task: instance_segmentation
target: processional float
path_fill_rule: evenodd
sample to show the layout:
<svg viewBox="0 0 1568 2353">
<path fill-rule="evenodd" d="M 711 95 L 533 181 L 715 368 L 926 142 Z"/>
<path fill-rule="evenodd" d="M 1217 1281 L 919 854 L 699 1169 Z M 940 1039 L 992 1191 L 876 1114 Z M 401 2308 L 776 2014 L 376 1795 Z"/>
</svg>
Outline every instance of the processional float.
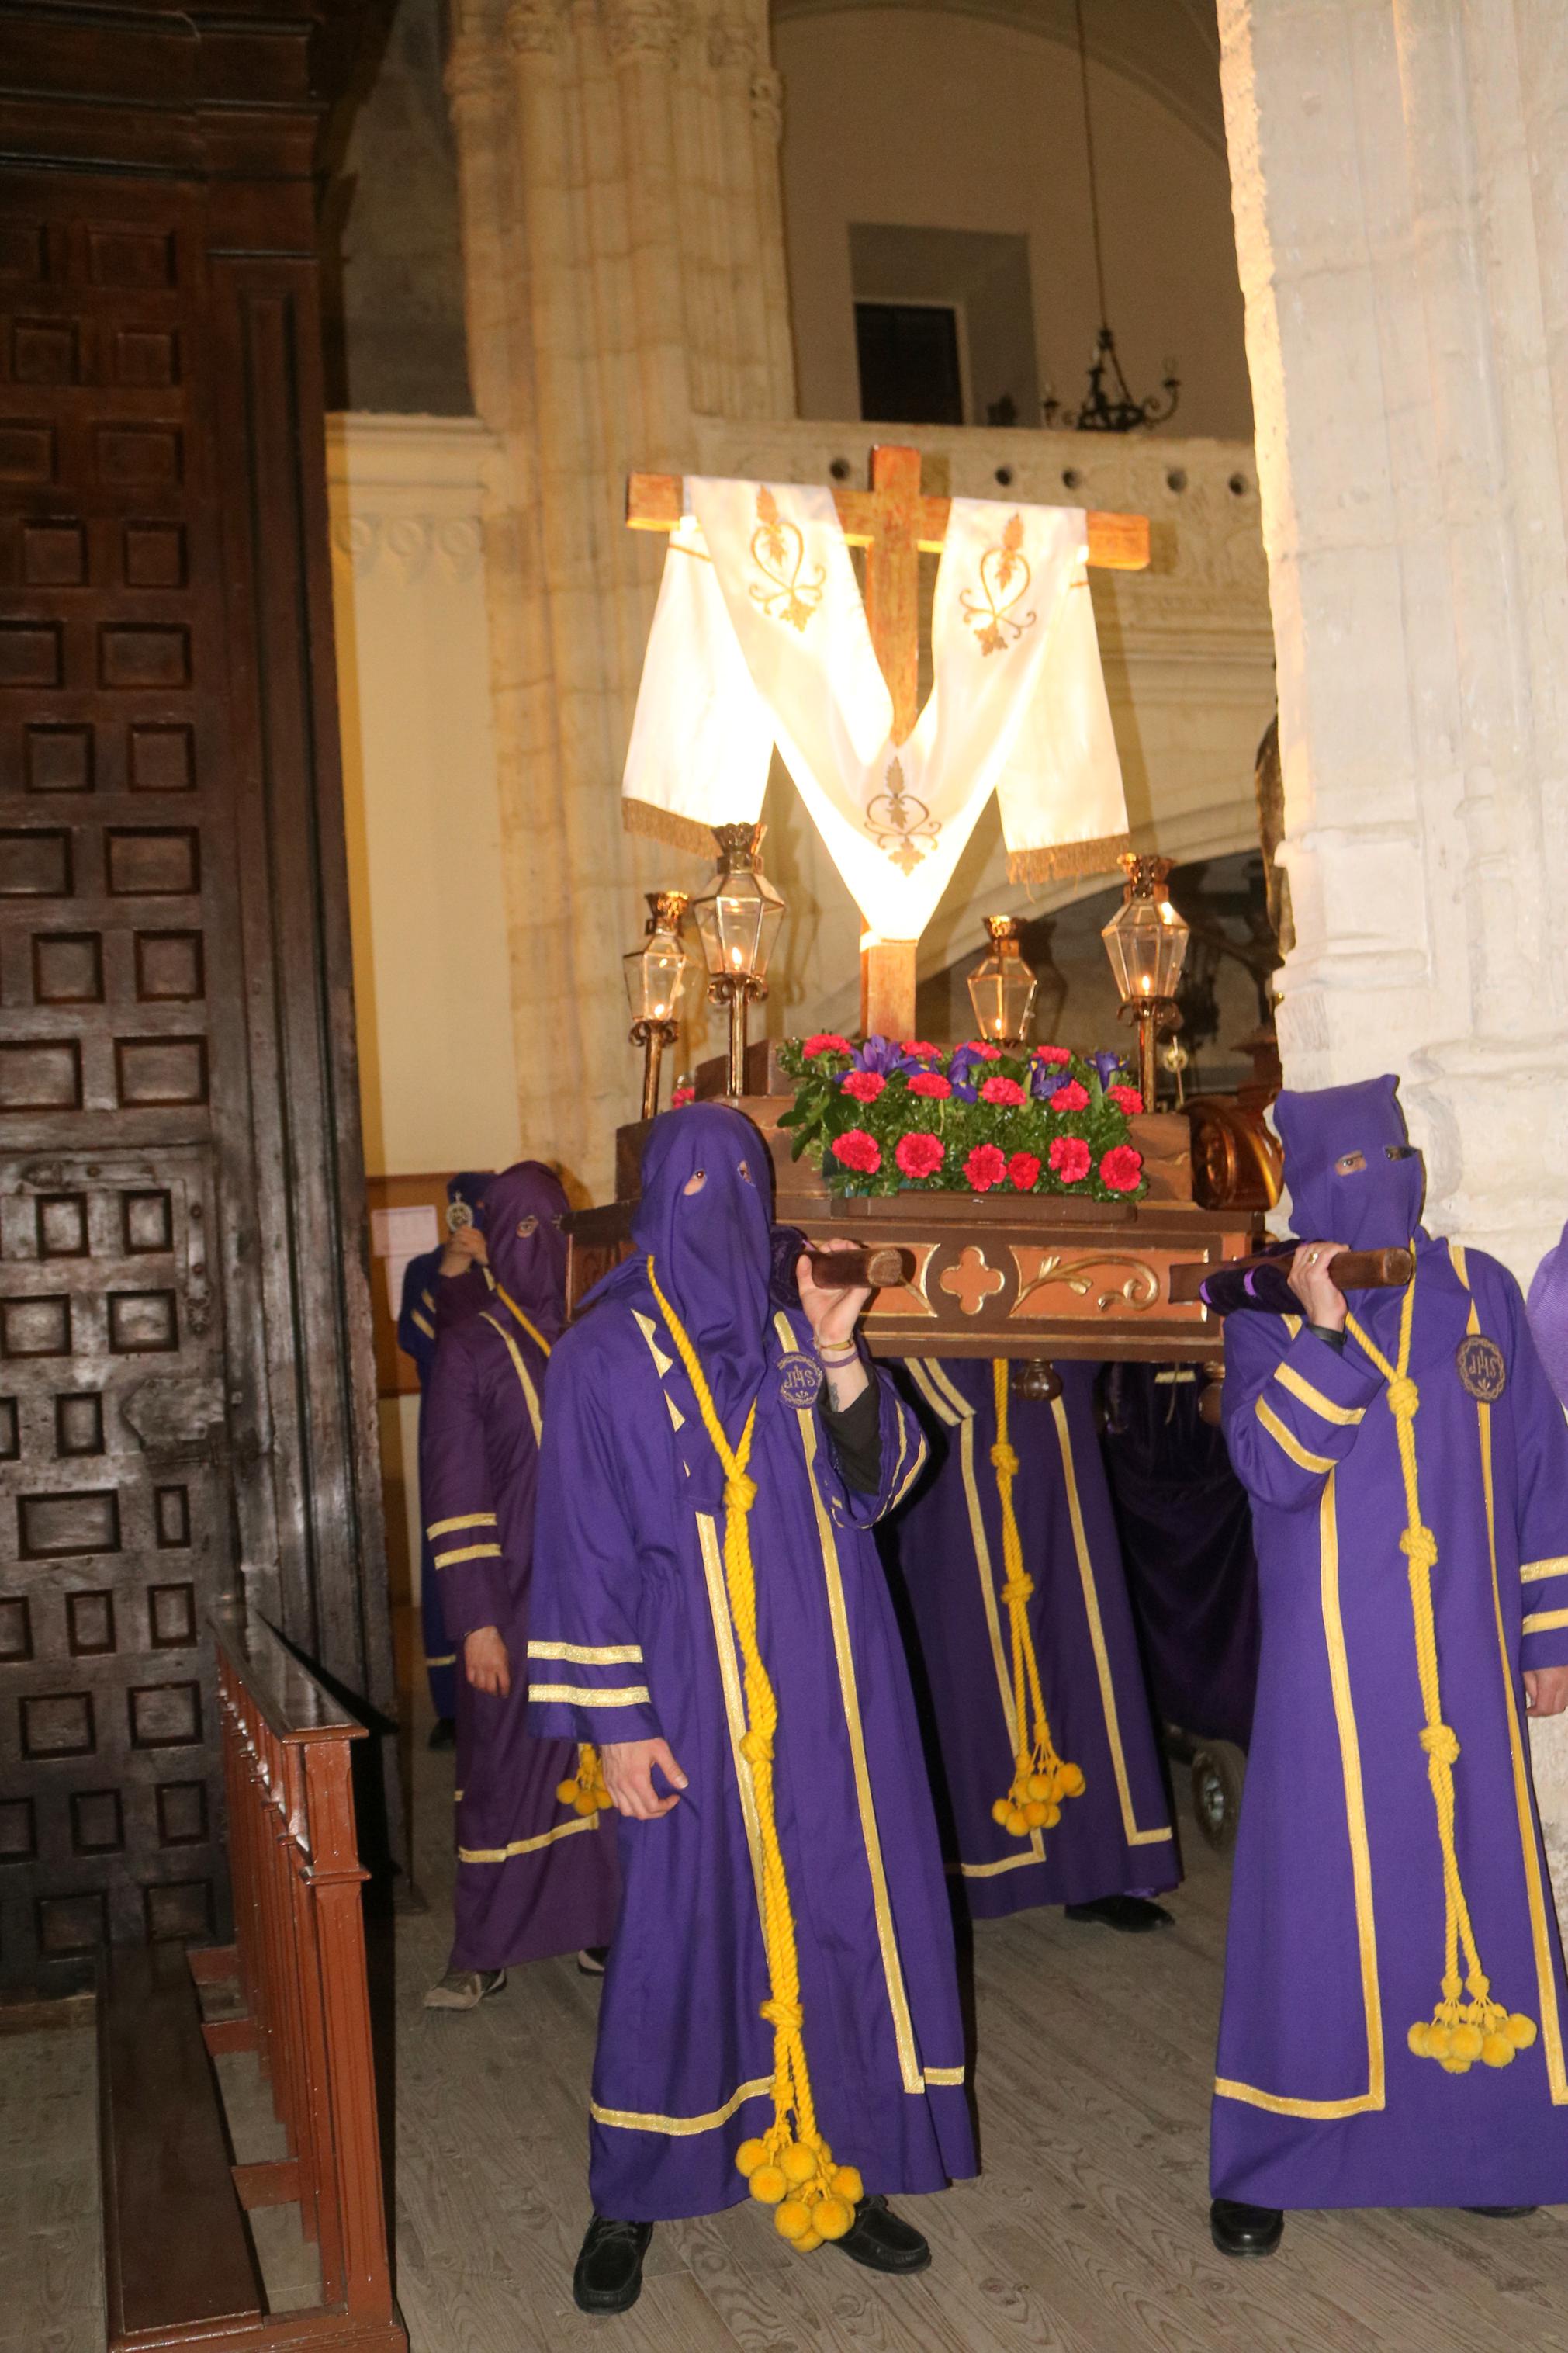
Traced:
<svg viewBox="0 0 1568 2353">
<path fill-rule="evenodd" d="M 730 1053 L 698 1074 L 698 1092 L 732 1102 L 765 1137 L 775 1166 L 776 1217 L 816 1245 L 847 1232 L 880 1259 L 864 1334 L 879 1355 L 1219 1362 L 1222 1331 L 1193 1273 L 1253 1248 L 1268 1185 L 1231 1184 L 1226 1207 L 1194 1198 L 1193 1131 L 1185 1115 L 1153 1110 L 1154 1039 L 1169 1010 L 1185 932 L 1164 893 L 1165 861 L 1132 857 L 1084 567 L 1148 568 L 1148 518 L 933 496 L 922 491 L 917 449 L 874 448 L 868 491 L 633 474 L 626 522 L 670 536 L 626 775 L 627 827 L 720 857 L 715 882 L 690 901 L 715 999 L 729 1007 Z M 1034 987 L 1005 919 L 992 921 L 993 954 L 971 987 L 981 1026 L 971 1060 L 914 1035 L 917 943 L 984 804 L 996 792 L 1014 881 L 1124 870 L 1128 881 L 1106 942 L 1140 1039 L 1137 1085 L 1111 1054 L 1042 1063 L 1024 1034 Z M 763 793 L 775 744 L 863 915 L 860 1048 L 842 1039 L 746 1045 L 746 1008 L 765 991 L 766 957 L 784 910 L 758 858 Z M 647 940 L 625 960 L 645 1071 L 643 1119 L 618 1130 L 616 1201 L 570 1219 L 572 1303 L 627 1250 L 642 1139 L 658 1107 L 659 1055 L 672 1040 L 686 901 L 673 892 L 652 897 Z M 880 1102 L 889 1082 L 962 1151 L 994 1102 L 999 1128 L 1075 1131 L 1079 1145 L 956 1160 L 933 1176 L 934 1139 L 898 1142 L 898 1176 L 877 1141 L 843 1132 L 856 1101 Z M 920 555 L 942 554 L 931 620 L 934 691 L 917 707 Z M 863 596 L 847 551 L 864 550 Z"/>
</svg>

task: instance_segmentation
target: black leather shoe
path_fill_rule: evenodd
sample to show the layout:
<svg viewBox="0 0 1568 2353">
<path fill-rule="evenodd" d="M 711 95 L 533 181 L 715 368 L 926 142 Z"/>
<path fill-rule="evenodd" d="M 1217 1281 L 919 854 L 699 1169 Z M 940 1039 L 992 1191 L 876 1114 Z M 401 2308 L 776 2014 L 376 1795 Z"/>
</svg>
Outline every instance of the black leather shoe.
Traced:
<svg viewBox="0 0 1568 2353">
<path fill-rule="evenodd" d="M 1121 1933 L 1139 1935 L 1174 1926 L 1173 1915 L 1159 1904 L 1146 1898 L 1117 1894 L 1087 1903 L 1064 1906 L 1065 1917 L 1075 1922 L 1103 1925 Z"/>
<path fill-rule="evenodd" d="M 1512 2219 L 1527 2216 L 1540 2210 L 1532 2205 L 1515 2206 L 1473 2206 L 1463 2209 L 1468 2212 L 1488 2219 Z"/>
<path fill-rule="evenodd" d="M 1210 2220 L 1213 2241 L 1219 2252 L 1234 2257 L 1259 2257 L 1273 2253 L 1282 2238 L 1284 2216 L 1281 2211 L 1216 2198 L 1211 2204 Z"/>
<path fill-rule="evenodd" d="M 437 1718 L 428 1737 L 427 1747 L 433 1751 L 452 1748 L 456 1744 L 456 1727 L 455 1719 L 448 1717 Z"/>
<path fill-rule="evenodd" d="M 574 2271 L 574 2296 L 577 2306 L 584 2312 L 602 2315 L 621 2314 L 632 2308 L 641 2293 L 643 2261 L 653 2233 L 653 2224 L 613 2219 L 594 2214 Z"/>
<path fill-rule="evenodd" d="M 931 2259 L 929 2242 L 915 2228 L 894 2214 L 882 2196 L 870 2196 L 858 2201 L 850 2231 L 838 2240 L 827 2242 L 864 2266 L 886 2274 L 910 2274 L 927 2268 Z"/>
</svg>

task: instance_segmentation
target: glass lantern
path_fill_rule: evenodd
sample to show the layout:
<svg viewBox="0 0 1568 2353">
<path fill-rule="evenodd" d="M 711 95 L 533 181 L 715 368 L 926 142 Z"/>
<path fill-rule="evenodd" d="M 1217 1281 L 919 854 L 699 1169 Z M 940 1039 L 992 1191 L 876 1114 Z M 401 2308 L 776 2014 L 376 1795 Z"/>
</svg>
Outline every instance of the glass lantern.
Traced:
<svg viewBox="0 0 1568 2353">
<path fill-rule="evenodd" d="M 763 982 L 786 906 L 761 870 L 762 825 L 721 825 L 712 828 L 719 849 L 717 872 L 707 889 L 694 897 L 692 908 L 710 978 Z"/>
<path fill-rule="evenodd" d="M 689 902 L 686 893 L 672 892 L 647 893 L 649 911 L 644 942 L 623 958 L 623 971 L 628 999 L 634 1018 L 630 1033 L 631 1043 L 643 1047 L 645 1059 L 641 1116 L 647 1121 L 658 1114 L 662 1055 L 666 1046 L 675 1043 L 678 1033 L 676 1011 L 689 959 L 681 938 L 681 925 Z"/>
<path fill-rule="evenodd" d="M 715 878 L 691 902 L 709 973 L 710 1000 L 728 1005 L 730 1019 L 728 1091 L 735 1098 L 744 1093 L 747 1002 L 765 997 L 767 966 L 785 910 L 785 902 L 761 871 L 762 824 L 713 827 L 719 855 Z"/>
<path fill-rule="evenodd" d="M 1152 1110 L 1155 1099 L 1155 1043 L 1159 1029 L 1177 1027 L 1174 1001 L 1189 941 L 1189 929 L 1170 899 L 1166 884 L 1173 862 L 1168 859 L 1127 854 L 1120 861 L 1125 877 L 1122 902 L 1100 933 L 1126 1016 L 1136 1019 L 1139 1031 L 1141 1084 L 1145 1108 Z"/>
<path fill-rule="evenodd" d="M 1022 955 L 1015 917 L 994 914 L 984 918 L 990 944 L 984 955 L 968 977 L 967 986 L 979 1037 L 996 1045 L 1015 1048 L 1022 1044 L 1028 1033 L 1037 993 L 1037 975 Z"/>
<path fill-rule="evenodd" d="M 635 1022 L 673 1023 L 689 959 L 681 936 L 681 926 L 690 901 L 685 892 L 674 892 L 646 893 L 649 911 L 644 941 L 622 958 L 627 997 Z"/>
</svg>

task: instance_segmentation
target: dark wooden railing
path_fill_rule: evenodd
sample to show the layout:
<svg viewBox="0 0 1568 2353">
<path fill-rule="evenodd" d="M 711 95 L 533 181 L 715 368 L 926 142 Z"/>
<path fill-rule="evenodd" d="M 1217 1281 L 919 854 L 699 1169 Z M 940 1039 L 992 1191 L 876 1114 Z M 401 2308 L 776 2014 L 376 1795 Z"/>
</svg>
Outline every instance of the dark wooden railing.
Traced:
<svg viewBox="0 0 1568 2353">
<path fill-rule="evenodd" d="M 405 2353 L 389 2274 L 361 1895 L 365 1876 L 355 1841 L 351 1745 L 365 1734 L 263 1623 L 216 1626 L 236 1943 L 189 1952 L 187 1968 L 168 1952 L 110 1955 L 100 2001 L 106 2278 L 112 2352 L 199 2343 L 205 2353 L 267 2353 L 275 2346 L 339 2348 L 353 2353 Z M 268 2315 L 241 2211 L 293 2202 L 320 2256 L 321 2302 L 310 2310 Z M 229 2166 L 212 2058 L 254 2051 L 284 2134 L 284 2156 Z M 195 1989 L 237 1988 L 220 2015 L 203 2021 Z"/>
</svg>

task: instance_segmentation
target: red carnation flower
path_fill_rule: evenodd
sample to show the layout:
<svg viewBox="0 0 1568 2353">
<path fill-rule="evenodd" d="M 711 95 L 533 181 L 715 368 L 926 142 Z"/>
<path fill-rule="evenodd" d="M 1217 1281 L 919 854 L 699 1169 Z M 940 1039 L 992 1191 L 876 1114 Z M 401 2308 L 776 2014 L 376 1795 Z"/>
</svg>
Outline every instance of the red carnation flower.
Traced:
<svg viewBox="0 0 1568 2353">
<path fill-rule="evenodd" d="M 1140 1089 L 1125 1084 L 1116 1084 L 1108 1091 L 1109 1099 L 1115 1107 L 1129 1116 L 1139 1114 L 1143 1111 L 1143 1101 Z"/>
<path fill-rule="evenodd" d="M 864 1105 L 876 1101 L 885 1089 L 886 1080 L 881 1074 L 865 1071 L 852 1071 L 841 1080 L 841 1091 Z"/>
<path fill-rule="evenodd" d="M 915 1040 L 904 1042 L 901 1050 L 906 1055 L 921 1060 L 940 1060 L 944 1050 L 942 1047 L 928 1041 Z"/>
<path fill-rule="evenodd" d="M 696 1091 L 694 1086 L 689 1085 L 676 1088 L 672 1092 L 671 1108 L 681 1107 L 695 1100 Z"/>
<path fill-rule="evenodd" d="M 1002 1181 L 1006 1173 L 1006 1161 L 999 1148 L 989 1143 L 973 1147 L 964 1163 L 964 1175 L 971 1190 L 980 1193 L 987 1191 Z"/>
<path fill-rule="evenodd" d="M 1001 1049 L 988 1040 L 970 1041 L 965 1050 L 973 1057 L 985 1060 L 1001 1060 Z"/>
<path fill-rule="evenodd" d="M 1112 1147 L 1101 1158 L 1099 1173 L 1103 1183 L 1114 1192 L 1134 1191 L 1141 1180 L 1142 1155 L 1135 1147 L 1124 1145 Z"/>
<path fill-rule="evenodd" d="M 933 1071 L 918 1073 L 908 1081 L 908 1092 L 916 1096 L 935 1100 L 950 1098 L 952 1092 L 950 1082 L 941 1074 Z"/>
<path fill-rule="evenodd" d="M 812 1059 L 828 1051 L 847 1053 L 853 1050 L 849 1041 L 837 1033 L 816 1033 L 804 1041 L 803 1051 L 805 1058 Z"/>
<path fill-rule="evenodd" d="M 1013 1107 L 1022 1104 L 1026 1099 L 1024 1089 L 1015 1081 L 997 1075 L 983 1082 L 979 1090 L 980 1096 L 986 1103 L 1001 1106 Z"/>
<path fill-rule="evenodd" d="M 1054 1113 L 1058 1113 L 1084 1109 L 1088 1104 L 1089 1099 L 1087 1091 L 1080 1082 L 1075 1080 L 1069 1080 L 1057 1089 L 1050 1098 L 1048 1107 Z"/>
<path fill-rule="evenodd" d="M 900 1139 L 895 1151 L 896 1163 L 901 1173 L 909 1178 L 919 1180 L 930 1177 L 941 1166 L 945 1157 L 945 1146 L 937 1136 L 929 1132 L 918 1131 L 907 1134 Z"/>
<path fill-rule="evenodd" d="M 1068 1135 L 1058 1135 L 1052 1140 L 1048 1152 L 1048 1163 L 1052 1171 L 1064 1184 L 1076 1184 L 1088 1175 L 1092 1156 L 1087 1144 L 1082 1138 Z"/>
<path fill-rule="evenodd" d="M 1014 1154 L 1007 1162 L 1007 1176 L 1014 1188 L 1021 1193 L 1033 1190 L 1040 1173 L 1041 1164 L 1037 1156 L 1029 1153 L 1021 1151 Z"/>
<path fill-rule="evenodd" d="M 1069 1063 L 1072 1058 L 1070 1050 L 1053 1044 L 1040 1044 L 1035 1050 L 1035 1059 L 1051 1067 L 1059 1067 Z"/>
<path fill-rule="evenodd" d="M 831 1147 L 834 1155 L 847 1167 L 859 1173 L 876 1174 L 881 1166 L 881 1152 L 876 1141 L 864 1131 L 854 1128 L 837 1139 Z"/>
</svg>

